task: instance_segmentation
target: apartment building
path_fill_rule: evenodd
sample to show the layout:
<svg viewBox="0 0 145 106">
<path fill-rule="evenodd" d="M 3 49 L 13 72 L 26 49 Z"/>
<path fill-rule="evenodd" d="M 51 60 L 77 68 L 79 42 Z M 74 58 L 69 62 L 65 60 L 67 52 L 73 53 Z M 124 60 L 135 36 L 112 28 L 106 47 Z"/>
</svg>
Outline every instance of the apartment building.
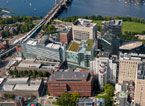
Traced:
<svg viewBox="0 0 145 106">
<path fill-rule="evenodd" d="M 123 83 L 123 81 L 135 81 L 137 69 L 138 69 L 138 64 L 142 62 L 140 61 L 142 61 L 140 57 L 136 56 L 137 57 L 134 57 L 130 55 L 125 53 L 126 54 L 120 54 L 119 61 L 119 76 L 117 77 L 119 77 L 118 81 L 119 83 Z"/>
<path fill-rule="evenodd" d="M 104 57 L 99 57 L 94 59 L 94 60 L 90 62 L 90 70 L 92 70 L 95 74 L 99 75 L 97 76 L 100 77 L 98 76 L 103 74 L 100 74 L 100 70 L 102 70 L 102 65 L 103 63 L 105 68 L 106 72 L 105 70 L 106 76 L 106 82 L 116 83 L 117 77 L 117 63 L 112 60 L 111 58 L 103 56 Z"/>
<path fill-rule="evenodd" d="M 145 106 L 145 93 L 144 95 L 145 91 L 145 62 L 143 62 L 139 64 L 136 78 L 135 83 L 135 94 L 134 99 L 136 106 Z"/>
<path fill-rule="evenodd" d="M 105 33 L 109 32 L 114 35 L 116 35 L 116 36 L 121 34 L 122 32 L 122 20 L 111 20 L 109 21 L 103 21 L 102 24 L 102 35 L 107 34 Z"/>
</svg>

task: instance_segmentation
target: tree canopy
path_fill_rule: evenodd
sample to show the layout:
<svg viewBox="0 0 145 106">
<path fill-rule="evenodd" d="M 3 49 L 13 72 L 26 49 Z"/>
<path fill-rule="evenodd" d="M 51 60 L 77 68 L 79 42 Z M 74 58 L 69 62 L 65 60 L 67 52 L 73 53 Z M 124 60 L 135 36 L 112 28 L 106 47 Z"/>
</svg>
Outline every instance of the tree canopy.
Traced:
<svg viewBox="0 0 145 106">
<path fill-rule="evenodd" d="M 61 95 L 59 99 L 58 97 L 57 103 L 58 105 L 63 106 L 76 106 L 77 99 L 80 97 L 78 93 L 74 93 L 70 94 L 69 93 L 65 93 Z"/>
</svg>

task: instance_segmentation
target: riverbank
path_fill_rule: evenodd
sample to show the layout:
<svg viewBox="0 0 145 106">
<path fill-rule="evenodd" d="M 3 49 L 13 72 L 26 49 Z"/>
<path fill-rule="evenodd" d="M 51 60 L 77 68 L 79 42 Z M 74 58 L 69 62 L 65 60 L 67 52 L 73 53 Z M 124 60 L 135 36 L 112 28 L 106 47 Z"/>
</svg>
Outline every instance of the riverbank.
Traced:
<svg viewBox="0 0 145 106">
<path fill-rule="evenodd" d="M 139 38 L 135 35 L 139 35 L 144 36 L 145 34 L 145 20 L 141 18 L 125 17 L 121 17 L 117 16 L 113 17 L 107 16 L 106 17 L 100 16 L 84 16 L 78 17 L 80 16 L 73 16 L 75 17 L 62 18 L 58 18 L 61 20 L 67 22 L 75 22 L 75 20 L 77 20 L 79 18 L 83 18 L 90 19 L 94 22 L 97 23 L 98 32 L 99 31 L 103 30 L 102 29 L 102 21 L 107 21 L 112 19 L 116 19 L 123 20 L 122 30 L 122 34 L 121 34 L 120 38 L 124 40 L 142 40 L 145 44 L 145 40 Z"/>
<path fill-rule="evenodd" d="M 0 17 L 6 18 L 10 18 L 12 14 L 11 11 L 5 8 L 0 8 Z"/>
<path fill-rule="evenodd" d="M 145 34 L 145 20 L 142 18 L 125 17 L 121 17 L 117 16 L 113 17 L 109 16 L 102 17 L 104 16 L 72 16 L 74 17 L 60 18 L 59 18 L 60 20 L 68 22 L 73 22 L 79 18 L 83 18 L 90 19 L 94 22 L 97 23 L 98 29 L 99 30 L 101 30 L 101 27 L 102 21 L 107 21 L 112 19 L 116 19 L 123 20 L 123 24 L 122 29 L 123 34 L 126 32 L 134 34 L 132 35 L 137 34 Z"/>
</svg>

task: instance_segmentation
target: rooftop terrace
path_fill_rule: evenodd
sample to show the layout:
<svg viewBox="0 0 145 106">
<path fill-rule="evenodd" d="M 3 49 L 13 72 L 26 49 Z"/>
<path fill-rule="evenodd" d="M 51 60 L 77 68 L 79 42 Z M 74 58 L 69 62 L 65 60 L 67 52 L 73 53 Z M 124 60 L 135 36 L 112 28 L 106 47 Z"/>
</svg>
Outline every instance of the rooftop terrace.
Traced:
<svg viewBox="0 0 145 106">
<path fill-rule="evenodd" d="M 68 50 L 70 51 L 74 51 L 74 52 L 78 51 L 79 47 L 79 43 L 78 43 L 74 41 L 72 41 L 69 46 Z"/>
</svg>

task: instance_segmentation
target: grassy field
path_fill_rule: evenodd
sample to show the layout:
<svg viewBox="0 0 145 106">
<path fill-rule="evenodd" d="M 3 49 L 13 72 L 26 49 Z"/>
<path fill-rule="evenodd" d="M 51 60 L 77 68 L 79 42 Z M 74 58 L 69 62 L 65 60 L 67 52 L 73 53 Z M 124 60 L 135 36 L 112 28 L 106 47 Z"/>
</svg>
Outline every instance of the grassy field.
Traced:
<svg viewBox="0 0 145 106">
<path fill-rule="evenodd" d="M 123 26 L 122 29 L 123 33 L 126 31 L 131 32 L 142 33 L 140 32 L 145 31 L 145 24 L 143 24 L 135 22 L 123 22 Z M 101 22 L 103 22 L 99 20 L 96 20 L 92 22 L 96 22 L 98 26 L 101 26 Z"/>
<path fill-rule="evenodd" d="M 100 20 L 96 20 L 92 22 L 98 23 L 97 24 L 97 26 L 101 26 L 102 21 Z"/>
<path fill-rule="evenodd" d="M 123 22 L 123 26 L 122 31 L 125 32 L 126 31 L 133 32 L 142 33 L 140 32 L 145 31 L 145 24 L 143 24 L 135 22 Z"/>
</svg>

